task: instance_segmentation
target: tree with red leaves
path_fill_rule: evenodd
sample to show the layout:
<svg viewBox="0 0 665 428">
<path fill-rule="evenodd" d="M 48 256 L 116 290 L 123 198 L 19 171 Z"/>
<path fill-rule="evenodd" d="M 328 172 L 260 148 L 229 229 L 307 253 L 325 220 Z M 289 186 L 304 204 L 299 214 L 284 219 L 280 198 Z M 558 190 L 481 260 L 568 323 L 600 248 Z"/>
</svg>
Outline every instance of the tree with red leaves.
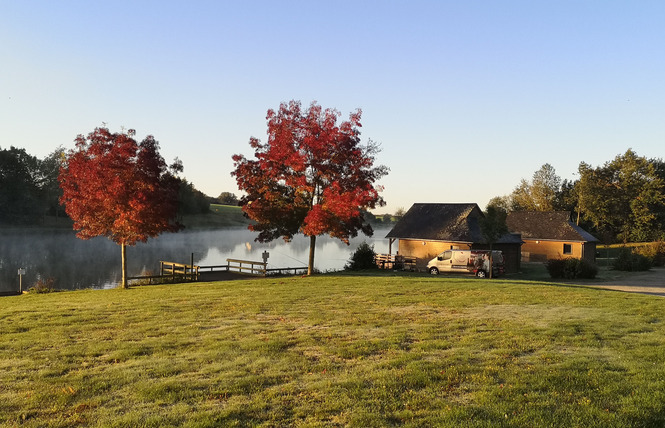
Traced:
<svg viewBox="0 0 665 428">
<path fill-rule="evenodd" d="M 121 246 L 122 256 L 122 288 L 127 288 L 126 247 L 168 231 L 176 232 L 183 226 L 173 221 L 177 213 L 179 183 L 175 176 L 170 173 L 164 160 L 158 151 L 159 146 L 154 137 L 149 136 L 139 143 L 134 139 L 135 131 L 131 129 L 125 133 L 111 133 L 106 127 L 96 129 L 86 137 L 82 135 L 77 136 L 75 149 L 69 152 L 58 177 L 63 193 L 60 202 L 65 205 L 66 212 L 74 222 L 73 226 L 79 238 L 88 239 L 99 236 L 105 236 Z"/>
<path fill-rule="evenodd" d="M 316 236 L 327 234 L 348 244 L 350 237 L 356 237 L 359 230 L 369 236 L 373 233 L 371 226 L 364 220 L 363 211 L 386 205 L 374 183 L 389 172 L 386 166 L 374 166 L 374 156 L 380 149 L 371 141 L 365 145 L 360 144 L 361 110 L 351 113 L 348 121 L 337 123 L 340 113 L 332 109 L 322 109 L 315 101 L 303 112 L 300 102 L 281 103 L 279 111 L 267 110 L 268 141 L 264 144 L 255 138 L 250 138 L 250 145 L 255 151 L 255 160 L 250 160 L 241 155 L 233 155 L 235 169 L 232 173 L 240 189 L 247 193 L 240 200 L 244 213 L 255 222 L 248 228 L 259 232 L 257 242 L 268 242 L 282 236 L 288 243 L 298 232 L 310 237 L 308 275 L 313 271 Z"/>
</svg>

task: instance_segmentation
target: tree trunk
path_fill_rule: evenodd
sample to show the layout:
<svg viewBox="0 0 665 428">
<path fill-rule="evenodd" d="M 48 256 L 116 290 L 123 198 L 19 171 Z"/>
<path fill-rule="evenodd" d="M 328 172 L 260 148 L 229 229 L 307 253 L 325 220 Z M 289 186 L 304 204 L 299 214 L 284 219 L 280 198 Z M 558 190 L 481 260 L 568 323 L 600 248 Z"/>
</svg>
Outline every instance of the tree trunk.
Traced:
<svg viewBox="0 0 665 428">
<path fill-rule="evenodd" d="M 314 235 L 310 236 L 310 250 L 309 254 L 308 271 L 308 275 L 312 275 L 314 270 L 314 261 L 315 251 L 316 237 L 317 236 Z"/>
<path fill-rule="evenodd" d="M 127 276 L 126 255 L 126 246 L 123 242 L 123 244 L 121 244 L 122 260 L 122 279 L 121 288 L 125 289 L 128 288 L 127 283 Z"/>
<path fill-rule="evenodd" d="M 489 266 L 489 279 L 492 279 L 493 277 L 493 255 L 492 244 L 490 243 Z"/>
</svg>

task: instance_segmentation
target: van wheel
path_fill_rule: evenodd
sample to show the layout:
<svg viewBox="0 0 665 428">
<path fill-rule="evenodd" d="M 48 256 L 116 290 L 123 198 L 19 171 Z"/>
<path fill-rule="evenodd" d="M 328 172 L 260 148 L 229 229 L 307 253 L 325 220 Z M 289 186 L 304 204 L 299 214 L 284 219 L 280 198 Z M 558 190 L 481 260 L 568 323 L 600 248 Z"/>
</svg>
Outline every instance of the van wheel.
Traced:
<svg viewBox="0 0 665 428">
<path fill-rule="evenodd" d="M 435 267 L 431 267 L 429 270 L 429 273 L 433 275 L 437 275 L 439 274 L 439 270 Z"/>
<path fill-rule="evenodd" d="M 483 270 L 478 270 L 476 274 L 477 277 L 480 278 L 486 278 L 487 276 L 486 272 Z"/>
</svg>

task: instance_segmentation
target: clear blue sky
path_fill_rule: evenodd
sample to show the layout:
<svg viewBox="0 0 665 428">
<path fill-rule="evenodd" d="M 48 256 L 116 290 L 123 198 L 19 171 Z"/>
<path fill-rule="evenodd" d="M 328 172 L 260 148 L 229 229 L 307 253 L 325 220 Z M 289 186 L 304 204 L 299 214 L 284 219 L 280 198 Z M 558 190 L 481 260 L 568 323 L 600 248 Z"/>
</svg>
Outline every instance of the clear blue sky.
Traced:
<svg viewBox="0 0 665 428">
<path fill-rule="evenodd" d="M 42 158 L 61 145 L 72 149 L 74 137 L 106 122 L 110 129 L 135 128 L 140 138 L 153 133 L 167 162 L 177 156 L 184 162 L 186 178 L 207 194 L 216 196 L 223 191 L 239 193 L 231 176 L 233 153 L 252 154 L 248 142 L 251 135 L 265 140 L 265 111 L 291 99 L 339 109 L 344 117 L 357 108 L 363 109 L 363 139 L 371 138 L 384 148 L 376 160 L 392 170 L 381 182 L 388 205 L 377 212 L 390 212 L 417 202 L 476 202 L 483 208 L 491 197 L 510 193 L 522 177 L 528 179 L 543 163 L 551 163 L 562 178 L 573 179 L 580 160 L 598 166 L 631 148 L 647 158 L 662 157 L 665 138 L 665 1 L 328 1 L 60 1 L 0 0 L 0 147 L 20 146 Z"/>
</svg>

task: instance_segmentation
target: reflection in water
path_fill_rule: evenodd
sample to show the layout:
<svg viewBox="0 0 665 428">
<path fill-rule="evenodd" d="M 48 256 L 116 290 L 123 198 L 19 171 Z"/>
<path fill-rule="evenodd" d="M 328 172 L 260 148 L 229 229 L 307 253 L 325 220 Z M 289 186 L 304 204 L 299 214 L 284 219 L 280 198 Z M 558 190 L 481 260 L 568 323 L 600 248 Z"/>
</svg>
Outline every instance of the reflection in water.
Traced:
<svg viewBox="0 0 665 428">
<path fill-rule="evenodd" d="M 27 268 L 23 280 L 24 289 L 30 287 L 40 278 L 53 278 L 58 289 L 92 288 L 111 288 L 117 286 L 121 278 L 120 247 L 106 238 L 83 240 L 76 238 L 72 231 L 49 231 L 34 229 L 9 229 L 0 231 L 0 292 L 18 290 L 18 268 Z M 256 234 L 243 228 L 184 232 L 163 235 L 146 243 L 127 248 L 129 276 L 159 274 L 159 260 L 189 264 L 193 253 L 196 265 L 225 265 L 228 258 L 262 261 L 262 253 L 267 250 L 270 255 L 268 261 L 268 268 L 306 267 L 309 253 L 309 238 L 302 236 L 295 237 L 292 242 L 286 243 L 280 239 L 265 244 L 254 241 Z M 317 237 L 315 268 L 321 271 L 341 270 L 360 243 L 367 241 L 379 253 L 388 253 L 387 229 L 377 229 L 371 238 L 361 235 L 351 240 L 349 246 L 338 240 L 327 237 Z"/>
</svg>

